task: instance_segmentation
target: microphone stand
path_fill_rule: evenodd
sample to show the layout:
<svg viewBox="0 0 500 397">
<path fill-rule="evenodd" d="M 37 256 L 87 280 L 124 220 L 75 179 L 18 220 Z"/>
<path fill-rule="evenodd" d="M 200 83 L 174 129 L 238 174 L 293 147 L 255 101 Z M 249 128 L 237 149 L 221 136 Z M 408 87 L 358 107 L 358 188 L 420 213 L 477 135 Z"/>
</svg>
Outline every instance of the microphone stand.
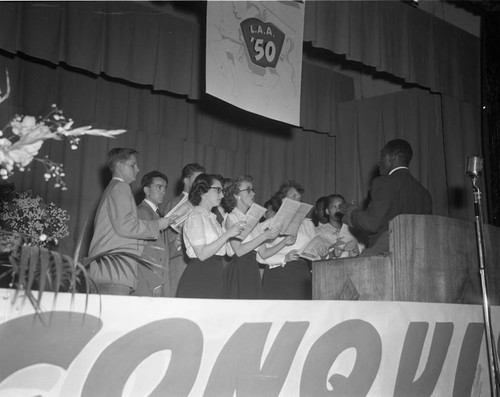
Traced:
<svg viewBox="0 0 500 397">
<path fill-rule="evenodd" d="M 497 397 L 500 387 L 498 373 L 498 354 L 493 336 L 493 332 L 490 320 L 491 314 L 488 298 L 485 263 L 485 249 L 483 235 L 483 227 L 481 203 L 481 193 L 479 188 L 476 183 L 478 174 L 472 176 L 472 184 L 474 199 L 475 221 L 475 227 L 479 261 L 479 270 L 483 302 L 483 312 L 485 329 L 487 353 L 489 362 L 489 368 L 491 395 L 493 397 Z"/>
</svg>

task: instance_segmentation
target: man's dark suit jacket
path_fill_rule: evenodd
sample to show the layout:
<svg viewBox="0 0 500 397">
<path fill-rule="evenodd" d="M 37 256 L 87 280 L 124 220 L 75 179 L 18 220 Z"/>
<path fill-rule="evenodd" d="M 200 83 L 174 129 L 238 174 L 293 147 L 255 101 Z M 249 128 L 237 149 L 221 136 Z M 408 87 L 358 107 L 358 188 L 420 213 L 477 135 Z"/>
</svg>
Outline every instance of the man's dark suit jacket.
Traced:
<svg viewBox="0 0 500 397">
<path fill-rule="evenodd" d="M 351 223 L 353 227 L 369 233 L 369 249 L 367 253 L 374 254 L 386 252 L 389 250 L 389 242 L 388 235 L 389 221 L 399 214 L 432 214 L 432 199 L 430 194 L 427 189 L 420 184 L 410 173 L 408 169 L 404 168 L 395 171 L 390 175 L 386 175 L 375 178 L 372 183 L 370 194 L 371 200 L 365 212 L 355 208 L 352 212 L 345 213 L 346 223 Z"/>
<path fill-rule="evenodd" d="M 161 296 L 170 296 L 169 291 L 169 248 L 165 231 L 160 233 L 156 240 L 148 240 L 144 242 L 145 244 L 142 254 L 143 257 L 151 260 L 161 268 L 154 268 L 154 272 L 142 266 L 138 266 L 138 279 L 137 288 L 132 295 L 145 296 L 153 296 L 153 290 L 161 288 Z M 153 220 L 158 220 L 159 216 L 146 201 L 142 201 L 137 207 L 139 219 L 148 221 Z"/>
</svg>

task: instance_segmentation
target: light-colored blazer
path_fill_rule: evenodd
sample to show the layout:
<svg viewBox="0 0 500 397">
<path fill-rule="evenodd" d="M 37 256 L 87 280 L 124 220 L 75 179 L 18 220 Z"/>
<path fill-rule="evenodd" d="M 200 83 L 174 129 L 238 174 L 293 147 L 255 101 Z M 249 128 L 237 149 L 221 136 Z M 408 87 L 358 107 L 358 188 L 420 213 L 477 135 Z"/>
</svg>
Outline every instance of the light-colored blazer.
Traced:
<svg viewBox="0 0 500 397">
<path fill-rule="evenodd" d="M 129 185 L 125 182 L 117 179 L 112 179 L 103 193 L 102 197 L 95 216 L 93 237 L 89 249 L 89 257 L 111 250 L 116 251 L 125 251 L 141 255 L 142 249 L 138 240 L 157 240 L 159 233 L 159 226 L 157 221 L 144 221 L 139 219 L 136 204 Z M 94 262 L 90 265 L 90 276 L 97 284 L 110 283 L 128 286 L 135 290 L 137 283 L 137 279 L 134 273 L 137 271 L 137 263 L 131 260 L 126 261 L 131 265 L 133 271 L 126 265 L 117 271 L 114 266 L 100 266 Z"/>
<path fill-rule="evenodd" d="M 153 296 L 153 290 L 161 287 L 161 296 L 169 296 L 169 247 L 165 230 L 159 234 L 158 239 L 145 241 L 145 245 L 142 252 L 142 256 L 152 261 L 162 268 L 156 268 L 152 271 L 142 266 L 138 266 L 138 279 L 137 288 L 133 294 L 139 296 Z M 149 221 L 158 220 L 159 216 L 146 201 L 143 201 L 137 206 L 139 219 Z"/>
</svg>

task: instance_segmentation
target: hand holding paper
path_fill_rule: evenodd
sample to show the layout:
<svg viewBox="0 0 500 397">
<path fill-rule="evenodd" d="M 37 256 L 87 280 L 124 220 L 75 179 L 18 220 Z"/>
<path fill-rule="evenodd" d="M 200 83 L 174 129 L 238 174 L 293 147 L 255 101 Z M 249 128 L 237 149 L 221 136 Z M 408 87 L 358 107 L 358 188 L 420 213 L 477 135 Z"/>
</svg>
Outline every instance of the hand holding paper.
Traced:
<svg viewBox="0 0 500 397">
<path fill-rule="evenodd" d="M 278 211 L 271 221 L 271 225 L 282 225 L 283 229 L 282 234 L 287 235 L 296 235 L 301 225 L 307 214 L 312 207 L 312 205 L 292 200 L 288 198 L 284 198 L 282 203 Z"/>
<path fill-rule="evenodd" d="M 329 249 L 331 245 L 330 241 L 323 236 L 319 234 L 313 238 L 298 252 L 300 256 L 306 259 L 311 260 L 317 260 L 324 259 L 328 255 Z"/>
<path fill-rule="evenodd" d="M 166 229 L 170 226 L 172 222 L 171 219 L 167 218 L 161 218 L 158 220 L 159 224 L 159 229 L 162 230 Z"/>
<path fill-rule="evenodd" d="M 260 220 L 266 211 L 267 209 L 255 203 L 253 203 L 248 210 L 245 215 L 244 221 L 245 223 L 245 228 L 238 236 L 239 239 L 244 240 L 251 232 Z"/>
<path fill-rule="evenodd" d="M 282 230 L 282 226 L 280 225 L 274 225 L 269 228 L 264 232 L 266 235 L 266 240 L 274 240 L 280 234 Z"/>
<path fill-rule="evenodd" d="M 180 202 L 165 215 L 164 218 L 170 218 L 172 221 L 170 225 L 172 229 L 174 229 L 178 234 L 182 233 L 183 224 L 191 210 L 195 207 L 188 201 L 188 195 L 184 195 Z"/>
<path fill-rule="evenodd" d="M 359 255 L 360 251 L 359 252 L 358 242 L 355 240 L 349 240 L 346 242 L 344 238 L 339 238 L 335 244 L 330 247 L 330 251 L 334 258 L 340 258 L 345 251 L 349 252 L 349 256 L 351 257 Z"/>
<path fill-rule="evenodd" d="M 229 237 L 235 237 L 239 235 L 245 228 L 246 224 L 243 220 L 232 225 L 227 231 Z"/>
<path fill-rule="evenodd" d="M 289 262 L 294 261 L 298 259 L 299 259 L 299 255 L 297 254 L 297 250 L 293 250 L 291 251 L 285 255 L 285 262 Z"/>
</svg>

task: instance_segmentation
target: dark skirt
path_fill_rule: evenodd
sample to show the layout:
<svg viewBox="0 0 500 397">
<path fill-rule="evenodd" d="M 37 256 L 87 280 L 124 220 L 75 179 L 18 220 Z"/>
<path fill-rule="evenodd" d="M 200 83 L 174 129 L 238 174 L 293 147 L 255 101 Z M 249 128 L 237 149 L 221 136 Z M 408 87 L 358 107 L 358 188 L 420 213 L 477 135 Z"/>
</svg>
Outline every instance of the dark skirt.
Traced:
<svg viewBox="0 0 500 397">
<path fill-rule="evenodd" d="M 262 286 L 259 266 L 256 260 L 256 253 L 252 251 L 240 257 L 234 256 L 232 260 L 227 266 L 225 270 L 226 277 L 225 278 L 225 297 L 231 299 L 260 299 Z"/>
<path fill-rule="evenodd" d="M 186 268 L 180 280 L 177 295 L 177 297 L 192 298 L 203 298 L 218 299 L 223 297 L 224 282 L 223 273 L 223 266 L 222 257 L 218 256 L 213 256 L 204 261 L 194 258 L 190 258 Z"/>
<path fill-rule="evenodd" d="M 287 262 L 284 267 L 266 268 L 263 275 L 263 284 L 262 295 L 264 299 L 302 300 L 312 300 L 312 288 L 311 273 L 308 264 L 303 260 L 295 260 L 297 261 Z"/>
</svg>

